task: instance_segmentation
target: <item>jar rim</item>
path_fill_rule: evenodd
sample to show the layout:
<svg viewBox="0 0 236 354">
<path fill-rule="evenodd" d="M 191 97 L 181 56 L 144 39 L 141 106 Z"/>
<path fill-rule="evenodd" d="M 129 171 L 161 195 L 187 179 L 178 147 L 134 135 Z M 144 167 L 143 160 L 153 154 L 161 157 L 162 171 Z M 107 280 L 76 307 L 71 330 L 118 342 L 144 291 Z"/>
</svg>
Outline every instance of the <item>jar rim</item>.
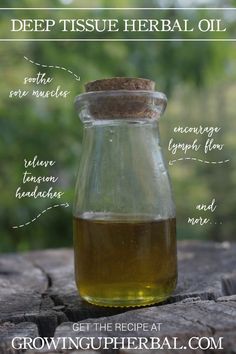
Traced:
<svg viewBox="0 0 236 354">
<path fill-rule="evenodd" d="M 159 91 L 139 90 L 127 90 L 122 89 L 118 90 L 111 90 L 95 91 L 85 92 L 76 96 L 75 99 L 75 103 L 78 103 L 79 101 L 83 101 L 84 99 L 97 97 L 97 98 L 105 96 L 114 96 L 118 95 L 133 96 L 144 96 L 152 98 L 157 98 L 167 102 L 167 98 L 165 94 Z"/>
</svg>

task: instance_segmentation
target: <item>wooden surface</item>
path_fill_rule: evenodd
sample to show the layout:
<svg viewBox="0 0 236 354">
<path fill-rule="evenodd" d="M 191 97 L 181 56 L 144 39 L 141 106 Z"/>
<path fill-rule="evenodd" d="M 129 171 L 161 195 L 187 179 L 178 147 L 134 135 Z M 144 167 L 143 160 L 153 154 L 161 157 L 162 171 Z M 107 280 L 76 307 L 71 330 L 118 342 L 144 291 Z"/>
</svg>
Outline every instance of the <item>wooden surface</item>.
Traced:
<svg viewBox="0 0 236 354">
<path fill-rule="evenodd" d="M 82 334 L 72 330 L 73 322 L 83 321 L 93 328 L 94 323 L 106 324 L 108 321 L 114 329 L 115 323 L 146 323 L 150 325 L 154 323 L 162 323 L 160 332 L 143 331 L 121 332 L 113 331 L 109 332 L 104 329 L 100 331 L 89 330 L 83 332 L 83 336 L 143 336 L 148 337 L 157 336 L 161 338 L 170 337 L 179 337 L 179 345 L 185 345 L 192 336 L 204 336 L 216 338 L 223 337 L 223 350 L 212 349 L 207 351 L 199 350 L 192 351 L 188 349 L 185 353 L 221 353 L 225 354 L 236 353 L 236 244 L 226 242 L 222 243 L 217 243 L 190 241 L 185 241 L 178 244 L 179 277 L 177 289 L 171 298 L 165 303 L 144 308 L 130 309 L 114 309 L 94 306 L 84 302 L 78 295 L 75 287 L 73 269 L 73 254 L 71 249 L 51 250 L 32 252 L 25 254 L 0 255 L 0 354 L 13 353 L 21 353 L 11 347 L 11 338 L 18 336 L 35 337 L 39 336 L 55 338 L 69 336 L 73 338 Z M 151 351 L 157 353 L 183 353 L 183 350 L 172 350 L 164 349 Z M 134 350 L 118 350 L 119 353 L 146 352 Z M 39 351 L 28 350 L 27 353 L 38 353 Z M 51 354 L 56 351 L 43 351 Z"/>
</svg>

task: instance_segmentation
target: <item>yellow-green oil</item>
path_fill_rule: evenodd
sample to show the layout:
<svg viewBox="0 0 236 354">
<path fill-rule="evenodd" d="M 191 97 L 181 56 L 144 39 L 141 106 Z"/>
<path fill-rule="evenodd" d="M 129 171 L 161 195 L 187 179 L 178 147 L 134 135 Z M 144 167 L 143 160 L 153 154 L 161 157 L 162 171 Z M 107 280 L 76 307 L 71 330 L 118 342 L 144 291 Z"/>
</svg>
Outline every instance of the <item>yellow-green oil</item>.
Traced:
<svg viewBox="0 0 236 354">
<path fill-rule="evenodd" d="M 88 214 L 87 215 L 74 218 L 75 277 L 78 289 L 82 298 L 93 304 L 104 306 L 124 307 L 133 306 L 142 306 L 159 302 L 169 297 L 175 288 L 177 279 L 176 240 L 176 218 L 161 220 L 147 220 L 103 218 Z"/>
</svg>

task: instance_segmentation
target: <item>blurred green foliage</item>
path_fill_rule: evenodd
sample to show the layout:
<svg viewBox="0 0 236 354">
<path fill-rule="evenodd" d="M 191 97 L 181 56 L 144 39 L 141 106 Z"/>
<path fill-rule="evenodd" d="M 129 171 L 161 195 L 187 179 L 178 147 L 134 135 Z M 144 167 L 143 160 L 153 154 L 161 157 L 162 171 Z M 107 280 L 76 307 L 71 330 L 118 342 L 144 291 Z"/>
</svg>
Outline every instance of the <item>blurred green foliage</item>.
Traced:
<svg viewBox="0 0 236 354">
<path fill-rule="evenodd" d="M 79 163 L 82 135 L 82 125 L 76 115 L 73 104 L 74 97 L 83 91 L 83 85 L 88 81 L 111 76 L 133 76 L 150 78 L 156 81 L 158 90 L 165 92 L 169 99 L 168 107 L 160 127 L 163 148 L 167 161 L 184 156 L 180 152 L 173 157 L 168 150 L 168 143 L 173 134 L 173 126 L 222 126 L 221 133 L 216 136 L 217 143 L 226 144 L 221 152 L 211 152 L 206 158 L 210 160 L 230 159 L 229 164 L 217 165 L 209 165 L 191 161 L 180 161 L 169 167 L 177 208 L 178 234 L 179 239 L 209 239 L 218 240 L 235 239 L 236 219 L 236 167 L 235 162 L 236 98 L 236 47 L 235 42 L 102 42 L 35 42 L 2 42 L 0 48 L 0 143 L 1 173 L 0 177 L 1 199 L 0 219 L 1 225 L 0 251 L 11 251 L 53 247 L 68 246 L 72 245 L 72 217 L 71 208 L 58 208 L 47 213 L 37 221 L 24 228 L 12 229 L 12 225 L 19 225 L 32 219 L 44 209 L 59 201 L 27 198 L 19 200 L 15 198 L 15 191 L 22 183 L 22 175 L 24 171 L 24 158 L 31 159 L 36 155 L 42 160 L 55 160 L 56 164 L 51 171 L 53 175 L 60 176 L 56 189 L 66 191 L 60 203 L 68 202 L 72 205 L 76 171 Z M 29 96 L 21 99 L 9 98 L 9 90 L 23 88 L 24 77 L 34 77 L 40 71 L 54 78 L 49 89 L 59 85 L 70 92 L 68 98 L 35 99 Z M 41 69 L 25 60 L 24 56 L 42 64 L 62 66 L 81 76 L 80 82 L 64 71 L 46 67 Z M 211 215 L 196 211 L 195 206 L 200 203 L 209 203 L 215 197 L 218 209 Z M 187 217 L 196 215 L 210 216 L 213 224 L 192 226 L 187 223 Z M 3 34 L 9 30 L 8 21 L 10 13 L 1 11 L 0 16 L 0 30 Z M 22 0 L 20 7 L 48 6 L 48 2 L 40 1 Z M 140 1 L 125 0 L 115 6 L 125 7 L 140 6 Z M 92 1 L 89 6 L 112 6 L 109 1 Z M 2 1 L 0 6 L 19 6 L 15 1 Z M 69 6 L 86 6 L 86 2 L 72 1 Z M 230 22 L 230 32 L 235 33 L 235 22 Z M 205 159 L 204 153 L 195 153 L 194 157 Z M 21 16 L 30 17 L 31 11 L 21 12 Z M 44 169 L 37 168 L 38 175 L 44 175 Z M 53 17 L 62 15 L 63 10 L 53 13 Z M 179 142 L 188 139 L 179 134 Z M 60 1 L 55 1 L 53 6 L 62 6 Z M 108 12 L 104 12 L 103 17 L 112 15 Z M 204 15 L 196 11 L 194 16 Z"/>
</svg>

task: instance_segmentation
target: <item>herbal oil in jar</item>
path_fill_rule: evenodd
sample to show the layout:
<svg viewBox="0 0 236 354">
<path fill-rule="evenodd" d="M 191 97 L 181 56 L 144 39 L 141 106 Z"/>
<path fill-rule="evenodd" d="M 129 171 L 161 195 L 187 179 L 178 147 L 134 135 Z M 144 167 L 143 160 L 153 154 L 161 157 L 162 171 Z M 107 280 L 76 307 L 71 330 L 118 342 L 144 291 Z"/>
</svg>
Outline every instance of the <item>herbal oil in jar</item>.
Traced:
<svg viewBox="0 0 236 354">
<path fill-rule="evenodd" d="M 163 159 L 159 142 L 158 120 L 166 105 L 166 98 L 164 94 L 154 91 L 154 84 L 151 80 L 130 78 L 113 78 L 92 82 L 87 85 L 88 92 L 77 97 L 76 104 L 84 125 L 84 135 L 81 158 L 76 187 L 74 207 L 74 240 L 76 281 L 80 295 L 90 303 L 105 306 L 141 306 L 159 302 L 169 297 L 175 288 L 177 276 L 175 207 L 173 201 L 169 177 Z"/>
</svg>

